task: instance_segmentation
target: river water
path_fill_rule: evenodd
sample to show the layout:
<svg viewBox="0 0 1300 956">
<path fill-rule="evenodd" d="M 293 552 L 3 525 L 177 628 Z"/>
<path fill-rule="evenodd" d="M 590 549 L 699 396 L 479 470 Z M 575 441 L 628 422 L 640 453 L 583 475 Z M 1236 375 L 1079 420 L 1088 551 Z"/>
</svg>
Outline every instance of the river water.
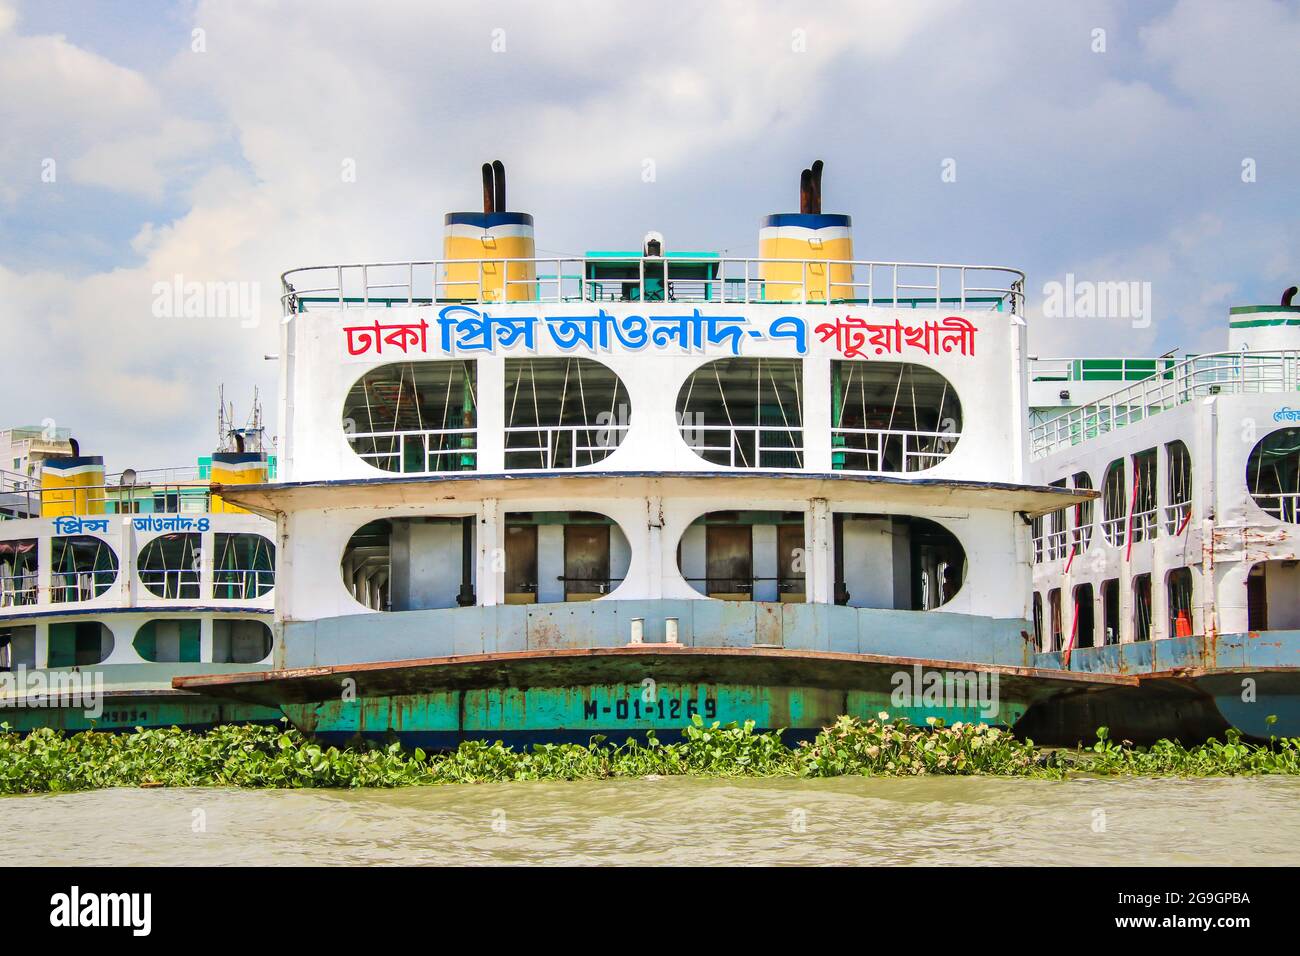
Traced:
<svg viewBox="0 0 1300 956">
<path fill-rule="evenodd" d="M 914 779 L 734 780 L 675 778 L 563 783 L 541 782 L 352 791 L 193 789 L 131 789 L 0 798 L 7 860 L 29 864 L 265 865 L 284 864 L 1107 864 L 1300 865 L 1300 779 L 1077 779 L 1063 782 L 951 777 Z"/>
</svg>

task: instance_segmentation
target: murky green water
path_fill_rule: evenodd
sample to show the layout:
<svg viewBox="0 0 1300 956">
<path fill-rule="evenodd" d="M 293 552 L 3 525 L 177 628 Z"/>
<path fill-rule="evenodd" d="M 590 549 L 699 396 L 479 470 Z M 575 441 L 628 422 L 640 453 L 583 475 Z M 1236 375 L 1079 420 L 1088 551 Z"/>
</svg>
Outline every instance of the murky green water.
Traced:
<svg viewBox="0 0 1300 956">
<path fill-rule="evenodd" d="M 116 790 L 0 799 L 7 860 L 35 864 L 552 864 L 1203 864 L 1300 865 L 1300 780 L 1289 778 L 1198 780 L 1075 780 L 1063 782 L 957 778 L 728 781 L 666 778 L 629 781 L 448 786 L 381 791 Z"/>
</svg>

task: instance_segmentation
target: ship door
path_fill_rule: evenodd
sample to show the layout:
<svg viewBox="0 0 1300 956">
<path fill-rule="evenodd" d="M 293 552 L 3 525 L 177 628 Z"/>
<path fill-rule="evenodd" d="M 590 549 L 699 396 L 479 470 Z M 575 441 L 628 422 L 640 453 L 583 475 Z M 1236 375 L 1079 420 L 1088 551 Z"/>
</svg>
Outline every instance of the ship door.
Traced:
<svg viewBox="0 0 1300 956">
<path fill-rule="evenodd" d="M 566 524 L 564 530 L 564 588 L 566 601 L 586 601 L 598 598 L 610 591 L 610 526 L 606 524 Z"/>
<path fill-rule="evenodd" d="M 505 600 L 507 604 L 531 604 L 537 602 L 538 586 L 538 542 L 537 525 L 507 525 L 505 537 L 506 567 L 505 572 Z"/>
<path fill-rule="evenodd" d="M 706 593 L 711 597 L 723 600 L 738 601 L 752 601 L 753 583 L 753 533 L 750 525 L 707 525 L 706 530 Z"/>
<path fill-rule="evenodd" d="M 805 601 L 805 590 L 804 525 L 778 525 L 778 586 L 779 600 L 784 603 L 801 603 Z"/>
</svg>

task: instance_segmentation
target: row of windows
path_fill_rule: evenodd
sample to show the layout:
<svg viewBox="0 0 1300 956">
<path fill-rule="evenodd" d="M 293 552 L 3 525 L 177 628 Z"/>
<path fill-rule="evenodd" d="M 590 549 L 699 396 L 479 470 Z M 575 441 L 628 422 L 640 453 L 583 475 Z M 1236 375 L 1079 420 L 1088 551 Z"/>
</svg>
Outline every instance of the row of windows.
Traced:
<svg viewBox="0 0 1300 956">
<path fill-rule="evenodd" d="M 1043 595 L 1036 591 L 1033 596 L 1033 620 L 1035 649 L 1046 652 L 1120 644 L 1121 630 L 1119 590 L 1119 578 L 1103 580 L 1095 594 L 1093 583 L 1077 584 L 1073 590 L 1073 613 L 1067 626 L 1062 614 L 1062 588 L 1047 591 L 1045 614 Z M 1164 637 L 1184 637 L 1192 635 L 1193 583 L 1191 569 L 1184 567 L 1169 571 L 1165 580 L 1168 615 Z M 1132 577 L 1133 597 L 1131 615 L 1133 641 L 1146 641 L 1152 639 L 1152 581 L 1149 572 Z"/>
<path fill-rule="evenodd" d="M 967 568 L 966 553 L 956 536 L 936 522 L 913 516 L 836 512 L 832 517 L 834 602 L 846 606 L 926 611 L 948 603 L 963 585 Z M 384 518 L 359 528 L 348 542 L 340 564 L 344 585 L 356 600 L 373 609 L 401 611 L 462 606 L 476 604 L 476 523 L 469 517 Z M 680 577 L 699 594 L 726 601 L 806 602 L 806 517 L 803 512 L 729 511 L 703 514 L 684 530 L 675 547 Z M 592 512 L 514 512 L 504 516 L 504 601 L 513 604 L 589 601 L 611 594 L 624 579 L 631 562 L 632 548 L 616 521 Z"/>
<path fill-rule="evenodd" d="M 478 457 L 477 426 L 479 402 L 475 361 L 435 361 L 385 365 L 366 372 L 349 390 L 342 412 L 343 429 L 352 449 L 364 462 L 389 473 L 427 473 L 476 470 Z M 924 471 L 940 463 L 952 452 L 962 431 L 962 407 L 955 390 L 939 372 L 911 363 L 833 361 L 829 393 L 816 399 L 829 405 L 833 469 L 892 473 Z M 693 371 L 677 392 L 676 413 L 679 432 L 688 447 L 710 464 L 739 468 L 802 469 L 804 462 L 804 390 L 801 360 L 738 357 L 709 362 Z M 612 454 L 627 434 L 632 412 L 626 388 L 613 370 L 591 358 L 506 359 L 503 391 L 505 466 L 507 470 L 568 469 L 597 463 Z"/>
<path fill-rule="evenodd" d="M 112 654 L 115 644 L 114 632 L 101 621 L 54 622 L 47 627 L 47 667 L 91 666 L 104 662 Z M 132 645 L 139 657 L 145 661 L 195 663 L 201 660 L 201 621 L 197 619 L 167 619 L 148 620 L 137 629 Z M 272 651 L 272 634 L 266 622 L 250 619 L 217 619 L 212 622 L 212 663 L 250 664 L 264 661 Z M 0 627 L 0 671 L 36 667 L 38 631 L 35 625 Z"/>
<path fill-rule="evenodd" d="M 1154 447 L 1111 462 L 1105 472 L 1101 489 L 1101 528 L 1106 543 L 1119 548 L 1164 534 L 1182 535 L 1192 516 L 1192 463 L 1189 451 L 1181 440 L 1165 444 L 1162 455 Z M 1256 443 L 1246 463 L 1246 487 L 1254 502 L 1269 516 L 1292 523 L 1300 519 L 1300 427 L 1274 430 Z M 1033 520 L 1035 562 L 1068 559 L 1089 547 L 1094 523 L 1094 501 L 1087 501 Z M 1088 473 L 1082 472 L 1052 483 L 1056 487 L 1091 490 L 1094 486 Z M 1160 515 L 1157 500 L 1157 481 L 1162 456 L 1166 486 L 1166 503 Z"/>
<path fill-rule="evenodd" d="M 51 537 L 50 603 L 75 603 L 91 600 L 104 594 L 118 579 L 119 558 L 108 543 L 92 535 Z M 242 533 L 216 533 L 213 538 L 214 555 L 211 599 L 252 600 L 267 594 L 274 585 L 275 552 L 273 543 L 262 535 Z M 147 542 L 138 555 L 137 572 L 141 585 L 153 596 L 176 600 L 201 600 L 200 574 L 202 536 L 196 533 L 164 534 Z M 39 577 L 37 539 L 0 540 L 0 608 L 39 604 Z"/>
</svg>

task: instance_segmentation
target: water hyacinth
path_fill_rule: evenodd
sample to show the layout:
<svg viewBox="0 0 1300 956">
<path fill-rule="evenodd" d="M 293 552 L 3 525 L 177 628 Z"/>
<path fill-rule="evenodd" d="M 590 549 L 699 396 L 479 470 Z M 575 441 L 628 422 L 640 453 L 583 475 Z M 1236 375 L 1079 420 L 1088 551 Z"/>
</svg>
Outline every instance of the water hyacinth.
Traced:
<svg viewBox="0 0 1300 956">
<path fill-rule="evenodd" d="M 753 723 L 706 724 L 696 715 L 676 743 L 663 743 L 651 731 L 643 742 L 631 738 L 618 746 L 597 735 L 587 744 L 540 745 L 520 751 L 499 742 L 470 741 L 445 754 L 403 750 L 398 744 L 325 747 L 296 731 L 264 726 L 223 726 L 201 734 L 176 729 L 142 729 L 126 734 L 83 732 L 69 735 L 44 728 L 21 737 L 0 723 L 0 793 L 64 792 L 123 786 L 306 788 L 349 788 L 541 780 L 583 780 L 674 776 L 823 777 L 846 776 L 994 775 L 1057 779 L 1076 774 L 1209 776 L 1300 773 L 1300 738 L 1275 739 L 1269 746 L 1246 743 L 1234 732 L 1191 749 L 1166 740 L 1146 749 L 1112 741 L 1103 727 L 1094 746 L 1077 751 L 1043 750 L 996 727 L 931 719 L 922 727 L 883 713 L 868 721 L 846 716 L 796 748 L 784 745 L 779 731 L 756 732 Z"/>
</svg>

